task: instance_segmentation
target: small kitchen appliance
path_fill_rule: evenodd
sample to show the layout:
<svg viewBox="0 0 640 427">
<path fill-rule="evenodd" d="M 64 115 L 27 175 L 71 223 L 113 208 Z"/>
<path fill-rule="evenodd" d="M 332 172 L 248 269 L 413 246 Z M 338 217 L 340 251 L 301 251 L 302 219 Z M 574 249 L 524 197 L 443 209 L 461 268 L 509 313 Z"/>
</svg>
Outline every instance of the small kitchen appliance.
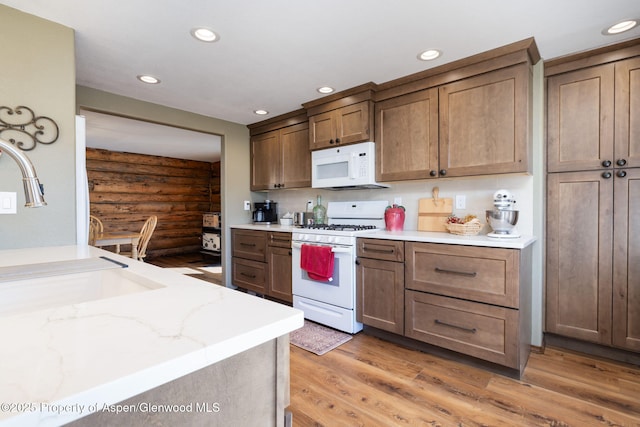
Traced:
<svg viewBox="0 0 640 427">
<path fill-rule="evenodd" d="M 494 231 L 487 234 L 488 237 L 497 238 L 517 238 L 521 236 L 515 227 L 517 223 L 519 215 L 519 211 L 513 209 L 513 206 L 516 202 L 511 191 L 502 189 L 495 192 L 493 196 L 495 209 L 490 210 L 486 210 L 486 218 L 491 227 Z"/>
<path fill-rule="evenodd" d="M 253 221 L 254 223 L 267 224 L 278 224 L 277 209 L 277 203 L 270 200 L 266 200 L 263 202 L 254 202 Z"/>
</svg>

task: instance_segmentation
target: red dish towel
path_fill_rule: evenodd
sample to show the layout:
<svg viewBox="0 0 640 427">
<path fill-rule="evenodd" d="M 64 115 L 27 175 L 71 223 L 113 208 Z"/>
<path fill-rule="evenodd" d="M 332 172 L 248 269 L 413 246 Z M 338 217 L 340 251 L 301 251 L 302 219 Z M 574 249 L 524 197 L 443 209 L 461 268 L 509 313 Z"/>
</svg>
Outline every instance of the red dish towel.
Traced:
<svg viewBox="0 0 640 427">
<path fill-rule="evenodd" d="M 301 269 L 305 270 L 310 278 L 314 280 L 324 281 L 328 281 L 333 277 L 334 263 L 334 254 L 330 246 L 325 246 L 309 245 L 303 244 L 301 248 L 301 258 L 300 265 Z"/>
</svg>

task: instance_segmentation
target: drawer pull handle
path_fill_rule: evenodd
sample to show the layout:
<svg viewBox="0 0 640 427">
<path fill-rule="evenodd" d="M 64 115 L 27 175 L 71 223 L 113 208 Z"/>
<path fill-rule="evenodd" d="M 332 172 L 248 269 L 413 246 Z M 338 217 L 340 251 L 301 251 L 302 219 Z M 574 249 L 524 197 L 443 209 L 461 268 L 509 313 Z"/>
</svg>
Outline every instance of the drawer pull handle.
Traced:
<svg viewBox="0 0 640 427">
<path fill-rule="evenodd" d="M 394 249 L 393 248 L 389 249 L 378 249 L 363 247 L 363 251 L 373 252 L 384 253 L 394 253 Z"/>
<path fill-rule="evenodd" d="M 257 245 L 254 243 L 250 243 L 240 242 L 240 245 L 254 247 Z"/>
<path fill-rule="evenodd" d="M 435 323 L 441 325 L 450 327 L 462 330 L 468 332 L 472 333 L 476 333 L 477 329 L 475 328 L 469 328 L 452 324 L 445 322 L 438 320 L 440 319 L 435 319 Z"/>
<path fill-rule="evenodd" d="M 470 277 L 474 277 L 478 274 L 475 272 L 470 272 L 458 271 L 454 270 L 442 269 L 436 266 L 435 270 L 436 272 L 441 273 L 452 274 Z"/>
<path fill-rule="evenodd" d="M 241 272 L 240 275 L 253 279 L 257 278 L 256 277 L 256 275 L 244 273 L 245 272 Z"/>
</svg>

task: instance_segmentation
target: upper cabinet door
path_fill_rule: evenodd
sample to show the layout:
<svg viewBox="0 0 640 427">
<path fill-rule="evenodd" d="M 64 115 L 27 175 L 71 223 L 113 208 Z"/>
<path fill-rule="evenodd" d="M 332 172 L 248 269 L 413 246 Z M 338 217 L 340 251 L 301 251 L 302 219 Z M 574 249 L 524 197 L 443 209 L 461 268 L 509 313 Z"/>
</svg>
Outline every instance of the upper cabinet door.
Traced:
<svg viewBox="0 0 640 427">
<path fill-rule="evenodd" d="M 604 167 L 613 167 L 615 159 L 613 150 L 614 90 L 614 66 L 610 64 L 598 66 L 549 77 L 547 84 L 548 105 L 547 118 L 547 145 L 548 155 L 547 162 L 548 172 L 556 172 L 600 169 Z"/>
<path fill-rule="evenodd" d="M 437 89 L 428 89 L 375 103 L 375 130 L 377 172 L 376 179 L 382 182 L 386 181 L 424 179 L 438 176 L 438 93 Z"/>
<path fill-rule="evenodd" d="M 281 166 L 280 157 L 280 137 L 278 130 L 255 136 L 251 138 L 251 182 L 250 187 L 252 191 L 267 190 L 272 189 L 274 185 L 280 181 Z"/>
<path fill-rule="evenodd" d="M 531 75 L 527 64 L 521 64 L 455 82 L 440 87 L 439 99 L 440 105 L 440 159 L 439 164 L 441 176 L 464 176 L 519 172 L 530 172 L 530 117 L 529 96 Z"/>
<path fill-rule="evenodd" d="M 347 144 L 361 142 L 370 140 L 370 125 L 371 119 L 370 114 L 372 113 L 369 100 L 351 105 L 336 110 L 336 136 L 340 144 Z"/>
<path fill-rule="evenodd" d="M 614 161 L 615 167 L 640 167 L 640 57 L 619 62 L 615 66 L 616 77 L 615 86 L 615 157 Z"/>
<path fill-rule="evenodd" d="M 321 148 L 331 147 L 335 142 L 335 120 L 333 111 L 329 111 L 312 116 L 309 119 L 309 149 L 313 150 Z"/>
<path fill-rule="evenodd" d="M 296 188 L 311 187 L 311 155 L 309 149 L 309 126 L 307 122 L 285 128 L 280 131 L 281 149 L 281 173 L 283 188 Z"/>
</svg>

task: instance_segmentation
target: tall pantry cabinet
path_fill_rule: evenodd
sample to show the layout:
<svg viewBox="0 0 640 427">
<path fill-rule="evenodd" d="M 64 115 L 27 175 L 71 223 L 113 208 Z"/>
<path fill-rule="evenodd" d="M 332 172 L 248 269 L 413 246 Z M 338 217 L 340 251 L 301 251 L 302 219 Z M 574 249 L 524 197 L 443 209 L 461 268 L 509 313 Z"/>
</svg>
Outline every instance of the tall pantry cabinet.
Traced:
<svg viewBox="0 0 640 427">
<path fill-rule="evenodd" d="M 545 68 L 547 91 L 547 244 L 546 332 L 628 350 L 640 352 L 640 38 L 620 45 L 547 62 Z"/>
</svg>

